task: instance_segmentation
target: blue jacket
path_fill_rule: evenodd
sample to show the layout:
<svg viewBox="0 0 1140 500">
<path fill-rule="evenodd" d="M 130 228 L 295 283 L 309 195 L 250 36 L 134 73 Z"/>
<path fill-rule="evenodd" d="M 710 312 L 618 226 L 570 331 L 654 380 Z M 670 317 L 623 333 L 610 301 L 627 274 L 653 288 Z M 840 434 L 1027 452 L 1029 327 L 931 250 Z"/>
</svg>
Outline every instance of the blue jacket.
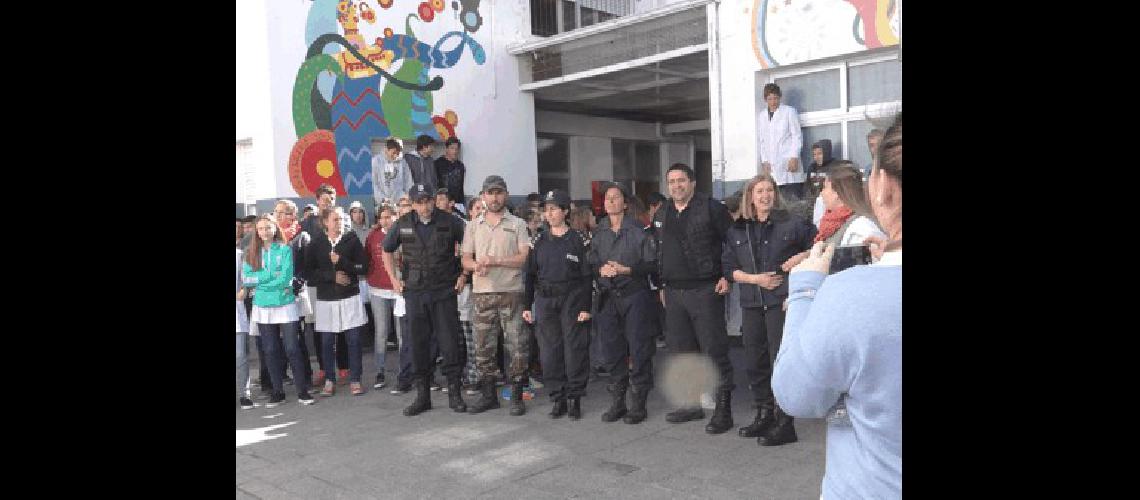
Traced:
<svg viewBox="0 0 1140 500">
<path fill-rule="evenodd" d="M 294 274 L 293 251 L 289 246 L 275 241 L 269 248 L 262 250 L 262 269 L 254 271 L 248 262 L 243 262 L 243 284 L 248 287 L 255 287 L 253 304 L 262 307 L 277 307 L 294 303 L 295 299 L 291 285 Z"/>
</svg>

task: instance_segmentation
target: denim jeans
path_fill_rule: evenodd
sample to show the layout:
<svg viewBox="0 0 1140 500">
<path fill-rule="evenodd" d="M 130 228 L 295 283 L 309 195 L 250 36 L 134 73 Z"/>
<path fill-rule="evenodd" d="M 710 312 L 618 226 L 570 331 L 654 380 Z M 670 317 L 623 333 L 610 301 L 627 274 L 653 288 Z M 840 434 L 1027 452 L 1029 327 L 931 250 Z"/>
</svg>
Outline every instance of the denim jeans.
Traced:
<svg viewBox="0 0 1140 500">
<path fill-rule="evenodd" d="M 347 355 L 350 373 L 349 378 L 350 382 L 360 383 L 362 376 L 362 357 L 360 335 L 365 326 L 359 326 L 343 332 L 320 332 L 322 345 L 322 356 L 324 357 L 326 366 L 335 366 L 335 351 L 334 344 L 339 333 L 343 333 L 347 344 Z M 335 382 L 337 375 L 336 371 L 331 370 L 326 373 L 326 379 Z"/>
<path fill-rule="evenodd" d="M 386 366 L 386 352 L 387 340 L 391 323 L 390 319 L 392 315 L 395 299 L 386 299 L 374 295 L 369 296 L 374 319 L 374 352 L 376 369 L 378 374 L 382 374 Z M 396 328 L 397 337 L 401 338 L 401 321 L 396 321 Z"/>
<path fill-rule="evenodd" d="M 249 384 L 249 355 L 248 332 L 236 332 L 236 354 L 237 388 L 239 397 L 250 397 Z"/>
<path fill-rule="evenodd" d="M 297 322 L 276 324 L 257 324 L 266 356 L 273 388 L 276 393 L 283 393 L 283 381 L 285 373 L 286 357 L 294 375 L 294 384 L 298 394 L 308 389 L 309 382 L 304 376 L 305 371 L 302 362 L 302 352 L 299 346 L 300 334 L 299 326 Z"/>
</svg>

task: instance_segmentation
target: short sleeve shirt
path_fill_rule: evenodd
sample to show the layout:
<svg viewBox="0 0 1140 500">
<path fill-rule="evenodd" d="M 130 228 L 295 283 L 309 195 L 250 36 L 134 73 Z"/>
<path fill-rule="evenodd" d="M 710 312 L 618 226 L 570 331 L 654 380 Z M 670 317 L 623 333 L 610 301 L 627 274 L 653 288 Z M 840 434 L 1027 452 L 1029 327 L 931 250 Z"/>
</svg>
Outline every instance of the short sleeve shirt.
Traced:
<svg viewBox="0 0 1140 500">
<path fill-rule="evenodd" d="M 482 216 L 467 224 L 461 250 L 463 254 L 473 253 L 476 260 L 482 256 L 507 257 L 518 254 L 520 244 L 525 245 L 530 241 L 525 220 L 505 212 L 498 225 L 493 226 Z M 473 293 L 516 292 L 523 292 L 522 268 L 490 267 L 487 276 L 473 275 Z"/>
</svg>

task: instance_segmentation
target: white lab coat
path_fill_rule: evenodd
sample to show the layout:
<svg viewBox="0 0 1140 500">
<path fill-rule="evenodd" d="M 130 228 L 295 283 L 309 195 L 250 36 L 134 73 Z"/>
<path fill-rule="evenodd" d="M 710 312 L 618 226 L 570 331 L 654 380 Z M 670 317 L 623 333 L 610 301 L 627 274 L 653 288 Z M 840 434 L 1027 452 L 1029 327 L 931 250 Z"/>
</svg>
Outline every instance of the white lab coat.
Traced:
<svg viewBox="0 0 1140 500">
<path fill-rule="evenodd" d="M 799 158 L 803 145 L 803 140 L 797 111 L 792 107 L 781 103 L 770 120 L 766 103 L 761 100 L 757 120 L 757 130 L 759 138 L 759 163 L 770 162 L 771 172 L 778 185 L 793 183 L 801 183 L 807 180 L 801 160 L 798 171 L 794 172 L 787 172 L 787 163 L 790 158 Z"/>
</svg>

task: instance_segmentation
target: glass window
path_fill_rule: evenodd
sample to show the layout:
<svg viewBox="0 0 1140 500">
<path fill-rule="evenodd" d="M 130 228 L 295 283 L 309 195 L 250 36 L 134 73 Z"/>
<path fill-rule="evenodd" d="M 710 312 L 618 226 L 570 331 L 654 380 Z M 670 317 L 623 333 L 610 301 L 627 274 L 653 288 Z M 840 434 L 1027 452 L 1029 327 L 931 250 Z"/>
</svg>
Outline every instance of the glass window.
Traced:
<svg viewBox="0 0 1140 500">
<path fill-rule="evenodd" d="M 866 120 L 848 121 L 848 135 L 847 139 L 849 159 L 862 169 L 870 163 L 871 156 L 867 146 L 866 137 L 869 132 L 874 128 L 873 124 Z"/>
<path fill-rule="evenodd" d="M 635 145 L 636 176 L 638 181 L 658 181 L 660 174 L 659 146 L 655 143 L 647 142 L 640 142 Z"/>
<path fill-rule="evenodd" d="M 856 106 L 901 100 L 902 96 L 901 89 L 902 85 L 901 70 L 901 63 L 895 60 L 886 61 L 849 67 L 848 74 L 848 100 L 849 106 Z"/>
<path fill-rule="evenodd" d="M 840 108 L 840 75 L 839 68 L 813 73 L 783 78 L 778 78 L 774 81 L 781 89 L 782 97 L 781 102 L 793 107 L 800 113 Z M 758 85 L 758 104 L 763 103 L 763 85 Z"/>
<path fill-rule="evenodd" d="M 578 3 L 568 0 L 562 0 L 561 5 L 563 13 L 562 32 L 569 31 L 577 28 L 576 7 Z"/>
<path fill-rule="evenodd" d="M 539 135 L 536 142 L 538 153 L 538 172 L 540 178 L 547 174 L 560 174 L 564 175 L 568 174 L 568 142 L 567 137 L 547 135 Z"/>
<path fill-rule="evenodd" d="M 617 182 L 631 180 L 634 176 L 633 141 L 614 139 L 612 143 L 613 180 Z"/>
<path fill-rule="evenodd" d="M 544 177 L 539 177 L 539 192 L 544 193 L 556 189 L 560 189 L 567 193 L 570 193 L 569 186 L 570 182 L 568 178 L 564 179 L 560 179 Z"/>
</svg>

